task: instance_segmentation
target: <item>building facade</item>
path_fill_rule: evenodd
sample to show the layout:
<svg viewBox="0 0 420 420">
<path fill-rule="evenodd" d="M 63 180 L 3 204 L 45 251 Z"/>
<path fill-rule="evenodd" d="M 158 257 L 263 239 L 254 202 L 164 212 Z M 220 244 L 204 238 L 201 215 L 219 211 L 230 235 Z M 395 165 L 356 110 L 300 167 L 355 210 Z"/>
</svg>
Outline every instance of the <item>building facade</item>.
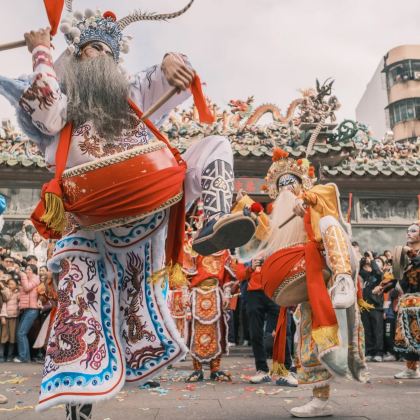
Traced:
<svg viewBox="0 0 420 420">
<path fill-rule="evenodd" d="M 412 141 L 420 136 L 420 45 L 404 45 L 391 49 L 384 58 L 384 73 L 386 78 L 388 101 L 387 109 L 390 125 L 396 141 L 401 141 L 405 140 Z"/>
<path fill-rule="evenodd" d="M 388 104 L 388 99 L 385 75 L 383 74 L 384 64 L 384 60 L 382 59 L 376 69 L 374 74 L 366 87 L 365 91 L 356 108 L 356 120 L 367 125 L 375 137 L 382 137 L 390 128 L 389 120 L 387 119 L 385 110 Z"/>
</svg>

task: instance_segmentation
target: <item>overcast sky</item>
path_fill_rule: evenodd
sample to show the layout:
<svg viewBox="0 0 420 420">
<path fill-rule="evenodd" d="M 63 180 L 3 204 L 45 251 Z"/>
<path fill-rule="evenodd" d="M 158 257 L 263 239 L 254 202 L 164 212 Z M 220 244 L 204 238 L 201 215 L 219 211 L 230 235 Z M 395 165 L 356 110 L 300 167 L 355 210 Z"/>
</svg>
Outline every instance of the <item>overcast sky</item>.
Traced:
<svg viewBox="0 0 420 420">
<path fill-rule="evenodd" d="M 336 78 L 335 92 L 343 106 L 338 118 L 354 118 L 356 107 L 381 58 L 389 49 L 402 44 L 420 44 L 420 0 L 196 0 L 191 9 L 183 16 L 167 23 L 143 22 L 130 25 L 124 33 L 134 36 L 125 64 L 130 73 L 159 62 L 166 51 L 179 51 L 188 55 L 195 68 L 207 84 L 206 93 L 223 109 L 230 99 L 245 99 L 251 95 L 255 96 L 255 105 L 268 102 L 275 103 L 284 111 L 292 100 L 298 96 L 298 89 L 313 86 L 316 77 L 323 79 L 330 77 Z M 48 24 L 41 0 L 0 0 L 2 15 L 0 30 L 0 42 L 8 42 L 21 39 L 24 32 Z M 162 13 L 176 11 L 189 0 L 74 0 L 74 9 L 97 8 L 114 11 L 119 18 L 136 8 Z M 13 77 L 31 71 L 31 58 L 25 47 L 0 53 L 0 74 Z M 5 100 L 0 97 L 0 118 L 10 117 L 14 113 Z M 57 54 L 66 46 L 60 32 L 55 40 Z"/>
</svg>

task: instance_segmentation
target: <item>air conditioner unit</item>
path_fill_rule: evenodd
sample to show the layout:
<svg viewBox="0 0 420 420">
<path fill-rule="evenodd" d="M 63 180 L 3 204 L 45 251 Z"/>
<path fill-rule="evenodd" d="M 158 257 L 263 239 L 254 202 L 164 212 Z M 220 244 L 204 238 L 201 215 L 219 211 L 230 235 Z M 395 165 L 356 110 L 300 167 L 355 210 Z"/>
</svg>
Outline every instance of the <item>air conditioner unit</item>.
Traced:
<svg viewBox="0 0 420 420">
<path fill-rule="evenodd" d="M 420 71 L 415 71 L 414 74 L 414 79 L 416 80 L 420 80 Z"/>
</svg>

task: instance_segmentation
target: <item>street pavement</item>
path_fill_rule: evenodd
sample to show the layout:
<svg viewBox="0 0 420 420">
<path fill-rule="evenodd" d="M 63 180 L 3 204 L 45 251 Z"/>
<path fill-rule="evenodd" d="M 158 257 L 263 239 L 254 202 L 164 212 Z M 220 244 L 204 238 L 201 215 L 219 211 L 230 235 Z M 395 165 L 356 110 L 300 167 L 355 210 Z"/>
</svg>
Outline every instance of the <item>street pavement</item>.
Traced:
<svg viewBox="0 0 420 420">
<path fill-rule="evenodd" d="M 204 382 L 196 384 L 185 384 L 184 379 L 191 371 L 191 361 L 180 362 L 160 376 L 161 388 L 155 389 L 141 389 L 132 385 L 126 387 L 115 397 L 94 407 L 93 420 L 155 420 L 179 420 L 259 419 L 266 420 L 291 418 L 289 411 L 292 407 L 302 405 L 309 399 L 311 392 L 308 387 L 289 388 L 276 386 L 275 383 L 260 385 L 251 385 L 248 380 L 254 372 L 253 359 L 247 354 L 241 355 L 237 351 L 235 356 L 226 357 L 223 361 L 223 368 L 231 372 L 235 381 L 231 384 L 210 382 L 208 370 Z M 371 382 L 367 384 L 359 384 L 353 381 L 332 383 L 332 404 L 335 412 L 334 419 L 351 420 L 367 419 L 376 420 L 420 420 L 420 380 L 394 380 L 393 375 L 404 367 L 404 363 L 394 362 L 369 364 Z M 9 398 L 8 404 L 0 406 L 0 420 L 65 419 L 64 407 L 60 406 L 41 413 L 34 412 L 37 399 L 42 366 L 38 364 L 25 364 L 4 363 L 0 365 L 0 392 Z"/>
</svg>

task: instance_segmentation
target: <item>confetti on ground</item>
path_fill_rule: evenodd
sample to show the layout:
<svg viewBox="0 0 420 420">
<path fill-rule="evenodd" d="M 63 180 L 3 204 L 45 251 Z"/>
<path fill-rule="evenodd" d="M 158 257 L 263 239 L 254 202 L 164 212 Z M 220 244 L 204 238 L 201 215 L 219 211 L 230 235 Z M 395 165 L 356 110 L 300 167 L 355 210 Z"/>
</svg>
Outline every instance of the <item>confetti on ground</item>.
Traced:
<svg viewBox="0 0 420 420">
<path fill-rule="evenodd" d="M 28 378 L 21 376 L 16 376 L 14 377 L 9 379 L 5 381 L 0 381 L 1 386 L 2 385 L 7 384 L 20 384 L 27 380 Z"/>
<path fill-rule="evenodd" d="M 34 408 L 35 407 L 31 405 L 29 406 L 20 406 L 16 405 L 12 408 L 0 408 L 0 412 L 3 411 L 8 411 L 6 412 L 14 411 L 29 410 L 33 410 Z"/>
<path fill-rule="evenodd" d="M 152 388 L 150 391 L 151 394 L 158 394 L 160 396 L 164 396 L 168 394 L 169 392 L 169 390 L 164 388 Z"/>
</svg>

